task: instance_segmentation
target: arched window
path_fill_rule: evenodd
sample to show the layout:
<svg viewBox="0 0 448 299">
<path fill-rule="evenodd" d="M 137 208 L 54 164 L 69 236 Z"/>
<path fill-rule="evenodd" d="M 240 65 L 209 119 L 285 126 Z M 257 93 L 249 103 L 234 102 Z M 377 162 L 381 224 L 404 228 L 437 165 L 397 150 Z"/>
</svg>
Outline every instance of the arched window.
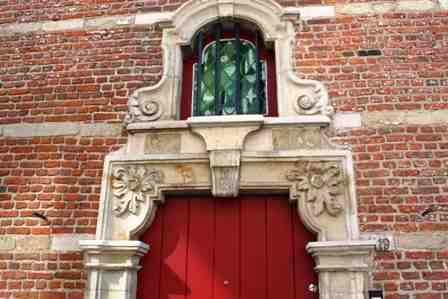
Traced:
<svg viewBox="0 0 448 299">
<path fill-rule="evenodd" d="M 262 114 L 272 116 L 277 116 L 276 97 L 275 66 L 274 51 L 266 45 L 259 30 L 251 24 L 227 20 L 216 22 L 204 27 L 197 33 L 192 47 L 184 48 L 184 69 L 181 110 L 181 118 L 185 119 L 191 116 L 230 115 L 245 114 Z"/>
</svg>

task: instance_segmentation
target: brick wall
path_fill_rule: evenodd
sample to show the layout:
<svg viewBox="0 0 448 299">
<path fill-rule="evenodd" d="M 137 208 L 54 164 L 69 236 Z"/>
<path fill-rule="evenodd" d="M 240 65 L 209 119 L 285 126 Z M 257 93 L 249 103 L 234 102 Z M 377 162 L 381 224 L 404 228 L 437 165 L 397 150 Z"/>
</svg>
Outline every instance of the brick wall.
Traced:
<svg viewBox="0 0 448 299">
<path fill-rule="evenodd" d="M 23 27 L 13 35 L 0 31 L 0 161 L 0 235 L 3 243 L 14 242 L 9 249 L 0 251 L 0 298 L 63 299 L 81 299 L 85 281 L 81 257 L 75 246 L 60 245 L 93 236 L 96 222 L 102 166 L 105 155 L 126 143 L 126 134 L 121 128 L 128 96 L 137 88 L 154 84 L 161 78 L 161 29 L 153 25 L 115 25 L 69 30 L 27 30 Z M 336 7 L 336 16 L 312 19 L 297 24 L 296 68 L 301 77 L 317 79 L 326 83 L 337 113 L 358 113 L 363 121 L 355 128 L 342 127 L 328 132 L 335 141 L 353 146 L 357 177 L 357 191 L 361 229 L 366 235 L 379 233 L 394 237 L 393 252 L 376 254 L 372 286 L 384 288 L 389 299 L 433 298 L 438 299 L 447 298 L 448 256 L 448 213 L 437 212 L 421 218 L 421 213 L 431 206 L 448 207 L 448 109 L 448 11 L 432 7 L 406 13 L 406 7 L 380 14 L 373 11 L 359 12 L 347 2 L 281 1 L 283 5 L 324 4 Z M 184 2 L 175 0 L 143 1 L 7 1 L 0 1 L 0 23 L 17 26 L 24 22 L 34 26 L 35 22 L 142 13 L 171 11 Z M 31 251 L 28 242 L 36 242 L 37 249 Z M 364 8 L 374 9 L 369 3 L 361 3 Z"/>
<path fill-rule="evenodd" d="M 33 0 L 29 1 L 13 0 L 2 0 L 0 3 L 0 24 L 17 22 L 24 23 L 50 20 L 55 21 L 59 20 L 99 16 L 122 15 L 146 12 L 160 12 L 173 11 L 188 1 L 186 0 L 104 0 L 100 1 L 88 0 L 79 1 L 65 0 L 57 0 L 41 1 Z M 291 6 L 313 4 L 322 4 L 335 3 L 335 0 L 277 0 L 279 4 Z"/>
</svg>

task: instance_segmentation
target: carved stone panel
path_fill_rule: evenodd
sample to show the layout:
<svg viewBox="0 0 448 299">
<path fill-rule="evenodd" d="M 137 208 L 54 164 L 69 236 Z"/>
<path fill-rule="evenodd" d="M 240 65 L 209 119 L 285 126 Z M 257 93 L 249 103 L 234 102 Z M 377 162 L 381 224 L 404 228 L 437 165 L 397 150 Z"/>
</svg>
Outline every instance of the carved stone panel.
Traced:
<svg viewBox="0 0 448 299">
<path fill-rule="evenodd" d="M 309 128 L 278 128 L 272 130 L 273 146 L 274 150 L 281 150 L 304 149 L 316 149 L 322 147 L 322 134 L 319 127 L 311 127 Z"/>
<path fill-rule="evenodd" d="M 212 151 L 210 154 L 210 164 L 212 176 L 212 193 L 214 196 L 225 197 L 234 197 L 238 196 L 239 191 L 240 173 L 240 157 L 241 155 L 239 150 L 223 150 L 221 151 Z"/>
<path fill-rule="evenodd" d="M 294 188 L 300 198 L 299 200 L 304 200 L 314 216 L 319 216 L 324 213 L 334 217 L 340 216 L 344 209 L 344 204 L 341 195 L 343 195 L 344 179 L 338 163 L 334 162 L 320 162 L 298 161 L 294 169 L 290 170 L 286 175 L 287 179 L 294 183 Z"/>
<path fill-rule="evenodd" d="M 179 153 L 181 149 L 181 134 L 163 134 L 155 133 L 153 134 L 148 134 L 145 139 L 145 154 L 156 154 L 175 153 Z"/>
<path fill-rule="evenodd" d="M 115 201 L 114 211 L 117 216 L 120 216 L 126 213 L 130 213 L 136 215 L 139 211 L 139 202 L 143 202 L 145 201 L 149 203 L 151 201 L 150 196 L 154 194 L 156 190 L 156 184 L 160 184 L 163 180 L 163 173 L 157 170 L 148 168 L 144 166 L 134 165 L 127 166 L 116 167 L 113 171 L 113 181 L 112 185 L 113 193 L 116 203 Z"/>
</svg>

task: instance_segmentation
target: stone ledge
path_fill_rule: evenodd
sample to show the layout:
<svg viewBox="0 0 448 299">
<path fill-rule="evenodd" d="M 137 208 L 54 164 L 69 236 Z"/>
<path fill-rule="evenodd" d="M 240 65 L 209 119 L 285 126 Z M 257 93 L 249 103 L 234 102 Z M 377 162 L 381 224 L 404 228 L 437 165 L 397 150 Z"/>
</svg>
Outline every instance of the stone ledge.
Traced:
<svg viewBox="0 0 448 299">
<path fill-rule="evenodd" d="M 65 136 L 98 137 L 116 137 L 121 136 L 122 128 L 122 124 L 109 124 L 105 123 L 89 124 L 83 124 L 66 122 L 68 123 L 50 123 L 28 124 L 16 124 L 0 126 L 0 136 L 11 138 L 23 138 L 42 137 Z"/>
<path fill-rule="evenodd" d="M 50 249 L 53 251 L 77 251 L 81 250 L 79 246 L 79 241 L 82 240 L 93 240 L 96 236 L 92 234 L 62 234 L 60 235 L 53 235 L 51 239 L 51 244 Z"/>
<path fill-rule="evenodd" d="M 382 2 L 360 3 L 346 4 L 336 5 L 336 13 L 343 15 L 372 15 L 388 13 L 422 12 L 438 11 L 448 8 L 444 4 L 444 0 L 439 0 L 442 2 L 438 3 L 437 1 L 427 0 L 403 0 L 391 2 L 392 1 Z"/>
<path fill-rule="evenodd" d="M 347 130 L 365 127 L 379 127 L 409 125 L 419 125 L 444 124 L 448 123 L 448 110 L 418 110 L 414 111 L 392 111 L 370 112 L 339 112 L 334 115 L 333 120 L 333 128 L 337 130 Z M 117 123 L 111 124 L 106 123 L 84 124 L 66 122 L 64 123 L 14 124 L 0 126 L 0 136 L 11 138 L 20 138 L 64 136 L 99 137 L 117 137 L 121 136 L 122 130 L 122 124 Z M 177 130 L 188 129 L 189 125 L 200 126 L 200 122 L 207 122 L 207 120 L 196 120 L 196 118 L 192 121 L 163 121 L 129 124 L 127 128 L 130 132 L 140 132 L 165 129 L 170 130 Z M 268 117 L 264 118 L 264 126 L 272 127 L 286 125 L 310 125 L 327 126 L 330 121 L 328 117 L 324 116 L 299 116 L 297 117 L 290 117 L 276 118 Z M 239 123 L 236 119 L 234 122 Z M 257 117 L 256 121 L 260 121 Z"/>
<path fill-rule="evenodd" d="M 424 232 L 402 233 L 385 232 L 369 233 L 361 233 L 361 239 L 375 241 L 381 238 L 385 238 L 389 239 L 390 243 L 390 250 L 400 250 L 398 251 L 407 250 L 448 250 L 448 235 L 442 231 L 436 232 Z"/>
<path fill-rule="evenodd" d="M 71 136 L 78 135 L 80 131 L 80 127 L 79 124 L 71 123 L 46 123 L 42 124 L 21 124 L 7 125 L 3 127 L 3 133 L 4 137 L 14 137 L 18 138 L 35 137 L 63 136 Z"/>
<path fill-rule="evenodd" d="M 0 236 L 0 252 L 59 252 L 80 251 L 79 240 L 91 240 L 95 238 L 95 234 L 56 234 L 52 235 L 8 235 Z"/>
<path fill-rule="evenodd" d="M 448 122 L 448 110 L 419 110 L 415 111 L 392 111 L 370 112 L 362 112 L 362 123 L 364 127 L 377 127 L 388 126 L 411 125 L 426 125 L 433 124 L 444 123 Z"/>
</svg>

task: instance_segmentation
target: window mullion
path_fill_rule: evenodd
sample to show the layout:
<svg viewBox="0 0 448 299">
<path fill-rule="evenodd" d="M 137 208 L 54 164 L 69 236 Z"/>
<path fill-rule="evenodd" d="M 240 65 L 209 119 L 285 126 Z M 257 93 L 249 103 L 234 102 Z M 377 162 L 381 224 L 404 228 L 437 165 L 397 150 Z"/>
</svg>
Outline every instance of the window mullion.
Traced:
<svg viewBox="0 0 448 299">
<path fill-rule="evenodd" d="M 220 50 L 221 43 L 220 45 L 221 33 L 221 24 L 217 23 L 215 27 L 215 53 L 214 66 L 215 72 L 214 76 L 215 86 L 214 94 L 215 104 L 215 113 L 216 115 L 220 115 L 222 114 L 223 106 L 223 100 L 225 99 L 221 99 L 220 90 L 221 73 L 220 52 L 221 48 Z"/>
<path fill-rule="evenodd" d="M 237 114 L 242 114 L 242 109 L 241 88 L 241 69 L 240 71 L 241 63 L 241 48 L 240 29 L 240 25 L 236 23 L 235 30 L 236 37 L 235 41 L 236 55 L 236 60 L 235 62 L 236 66 L 235 95 L 235 100 L 236 110 Z"/>
<path fill-rule="evenodd" d="M 203 43 L 203 32 L 199 32 L 198 36 L 197 37 L 197 59 L 196 74 L 196 83 L 195 90 L 194 103 L 195 103 L 194 107 L 195 111 L 194 110 L 194 115 L 199 116 L 201 116 L 200 102 L 201 100 L 201 88 L 203 73 L 203 63 L 202 59 Z"/>
<path fill-rule="evenodd" d="M 255 33 L 255 38 L 256 44 L 255 48 L 256 56 L 256 83 L 255 81 L 256 87 L 255 85 L 256 93 L 256 99 L 257 103 L 259 106 L 259 112 L 260 114 L 264 114 L 264 104 L 262 98 L 262 92 L 261 87 L 262 89 L 261 78 L 261 64 L 259 46 L 260 48 L 259 41 L 259 33 L 257 30 Z"/>
</svg>

